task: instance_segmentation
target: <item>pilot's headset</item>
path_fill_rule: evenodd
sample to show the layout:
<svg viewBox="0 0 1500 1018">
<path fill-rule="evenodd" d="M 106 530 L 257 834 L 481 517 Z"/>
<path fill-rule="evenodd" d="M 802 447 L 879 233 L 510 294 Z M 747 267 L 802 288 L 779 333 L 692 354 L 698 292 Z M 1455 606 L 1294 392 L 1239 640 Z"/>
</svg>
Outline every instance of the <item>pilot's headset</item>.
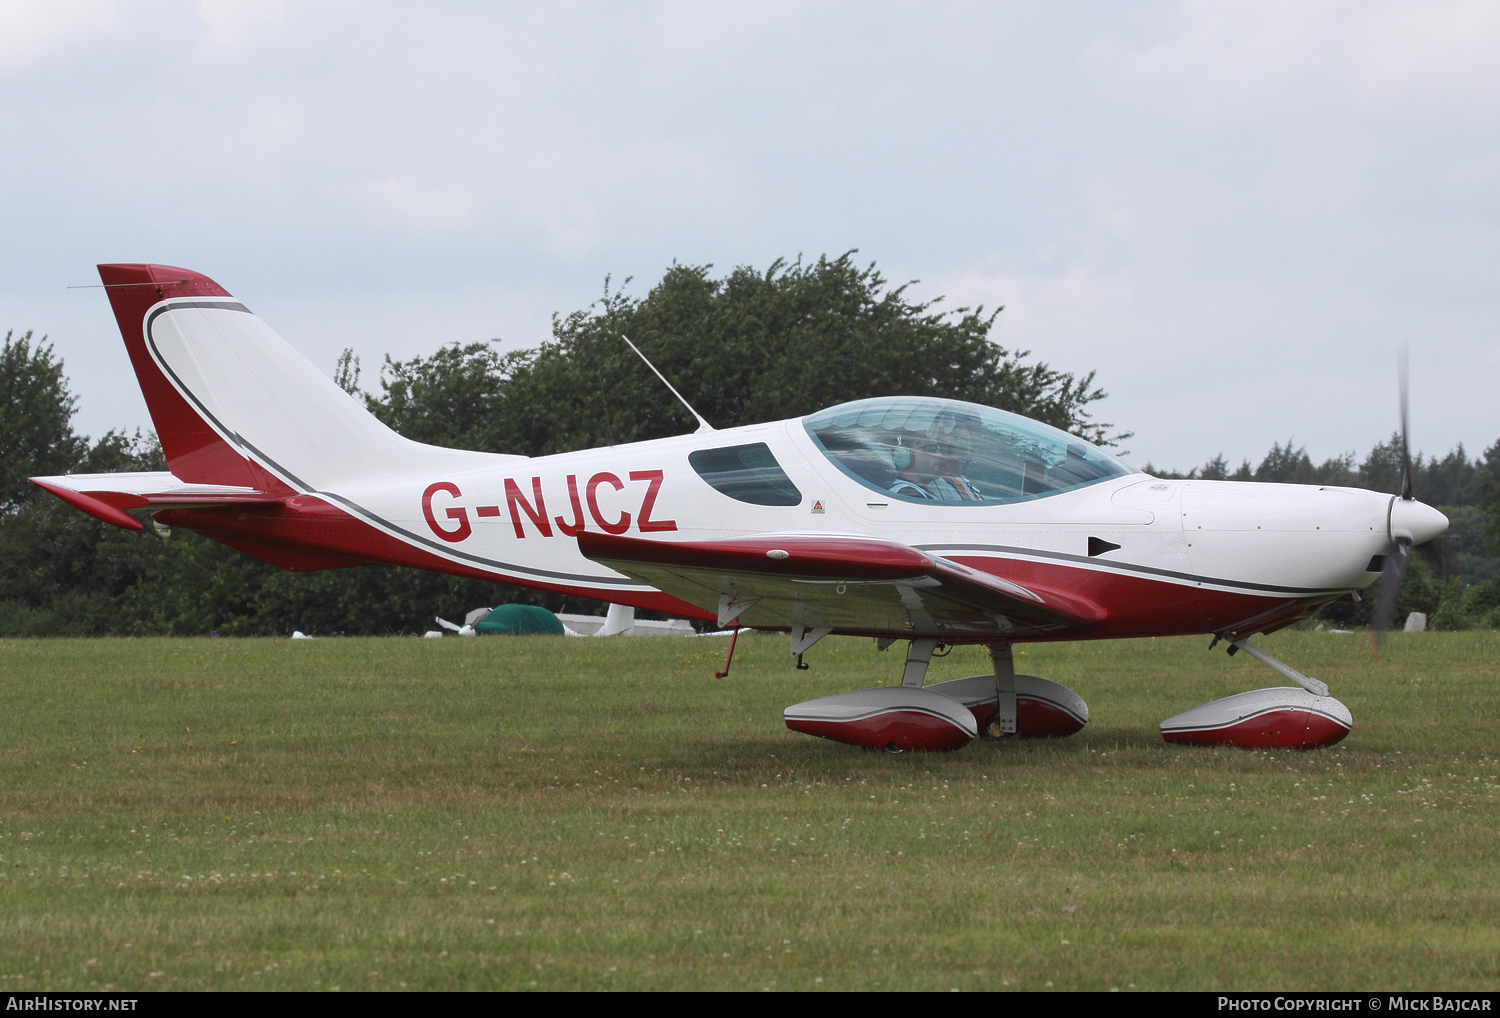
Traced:
<svg viewBox="0 0 1500 1018">
<path fill-rule="evenodd" d="M 897 437 L 897 444 L 891 449 L 891 458 L 892 464 L 896 471 L 904 471 L 912 465 L 913 459 L 913 453 L 908 447 L 904 446 L 902 437 Z"/>
</svg>

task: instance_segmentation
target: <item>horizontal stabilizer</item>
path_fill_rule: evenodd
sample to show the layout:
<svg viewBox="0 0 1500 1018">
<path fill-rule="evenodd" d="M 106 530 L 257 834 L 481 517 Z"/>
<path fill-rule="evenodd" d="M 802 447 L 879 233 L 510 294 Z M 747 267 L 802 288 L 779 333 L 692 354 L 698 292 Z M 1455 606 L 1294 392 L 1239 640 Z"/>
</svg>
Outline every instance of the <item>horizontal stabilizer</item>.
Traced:
<svg viewBox="0 0 1500 1018">
<path fill-rule="evenodd" d="M 103 521 L 122 528 L 140 530 L 143 525 L 125 511 L 131 510 L 171 508 L 201 508 L 224 505 L 270 504 L 282 501 L 282 496 L 242 486 L 186 483 L 167 471 L 154 472 L 131 472 L 33 477 L 30 481 L 77 508 Z"/>
</svg>

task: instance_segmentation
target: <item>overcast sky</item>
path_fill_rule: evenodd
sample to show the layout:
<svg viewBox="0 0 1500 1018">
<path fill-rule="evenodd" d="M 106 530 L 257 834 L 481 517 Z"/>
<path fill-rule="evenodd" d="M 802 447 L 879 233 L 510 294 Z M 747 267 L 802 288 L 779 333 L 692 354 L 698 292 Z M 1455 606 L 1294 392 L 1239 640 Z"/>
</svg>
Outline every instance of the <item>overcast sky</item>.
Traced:
<svg viewBox="0 0 1500 1018">
<path fill-rule="evenodd" d="M 1292 437 L 1316 458 L 1367 449 L 1396 426 L 1396 347 L 1411 343 L 1413 444 L 1428 451 L 1484 448 L 1500 436 L 1500 5 L 1492 3 L 904 3 L 381 4 L 212 0 L 146 3 L 0 0 L 0 326 L 50 334 L 80 397 L 79 430 L 151 426 L 102 291 L 65 288 L 95 282 L 98 261 L 158 261 L 208 273 L 329 373 L 345 345 L 361 354 L 369 386 L 384 353 L 406 358 L 455 340 L 534 345 L 549 335 L 551 314 L 585 307 L 610 273 L 639 294 L 673 261 L 730 267 L 853 249 L 925 298 L 944 294 L 950 306 L 1006 304 L 993 337 L 1069 371 L 1095 370 L 1109 394 L 1098 416 L 1134 431 L 1130 460 L 1187 468 L 1223 451 L 1235 463 Z"/>
</svg>

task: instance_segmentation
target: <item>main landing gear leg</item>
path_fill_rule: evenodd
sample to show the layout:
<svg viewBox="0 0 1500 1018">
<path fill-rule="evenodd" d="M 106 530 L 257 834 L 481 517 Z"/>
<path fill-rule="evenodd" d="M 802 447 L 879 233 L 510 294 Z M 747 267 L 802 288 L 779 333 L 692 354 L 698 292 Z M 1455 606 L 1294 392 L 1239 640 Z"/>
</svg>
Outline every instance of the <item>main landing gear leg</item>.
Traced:
<svg viewBox="0 0 1500 1018">
<path fill-rule="evenodd" d="M 992 644 L 989 648 L 994 671 L 997 697 L 997 712 L 986 727 L 986 735 L 992 738 L 1017 735 L 1018 729 L 1018 710 L 1013 652 L 1010 644 Z"/>
<path fill-rule="evenodd" d="M 923 685 L 930 661 L 939 641 L 931 638 L 919 638 L 911 641 L 903 673 L 901 686 L 909 688 L 919 688 Z"/>
</svg>

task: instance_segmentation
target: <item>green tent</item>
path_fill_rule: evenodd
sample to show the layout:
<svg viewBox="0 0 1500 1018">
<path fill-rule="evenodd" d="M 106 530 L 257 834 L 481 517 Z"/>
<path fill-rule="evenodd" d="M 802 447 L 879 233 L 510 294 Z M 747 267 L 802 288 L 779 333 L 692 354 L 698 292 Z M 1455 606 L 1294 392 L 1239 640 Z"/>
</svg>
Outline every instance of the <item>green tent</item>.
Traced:
<svg viewBox="0 0 1500 1018">
<path fill-rule="evenodd" d="M 564 626 L 555 614 L 543 607 L 521 604 L 505 604 L 495 608 L 486 616 L 473 626 L 478 634 L 530 635 L 565 635 Z"/>
</svg>

